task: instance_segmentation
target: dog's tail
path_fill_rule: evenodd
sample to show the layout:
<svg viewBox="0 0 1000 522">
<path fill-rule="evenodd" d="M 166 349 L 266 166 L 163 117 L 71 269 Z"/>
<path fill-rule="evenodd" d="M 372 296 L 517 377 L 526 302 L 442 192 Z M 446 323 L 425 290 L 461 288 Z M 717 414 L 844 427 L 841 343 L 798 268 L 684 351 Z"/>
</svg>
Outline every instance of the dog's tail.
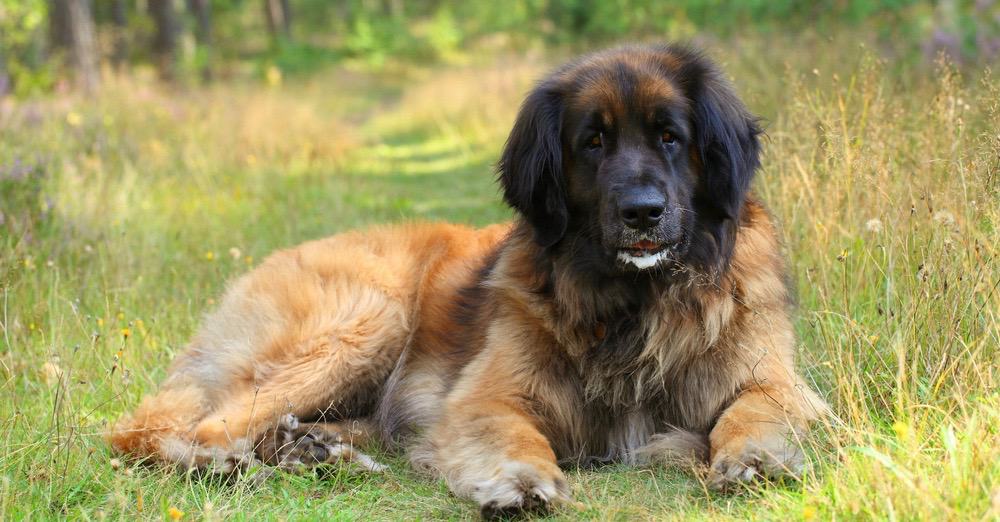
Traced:
<svg viewBox="0 0 1000 522">
<path fill-rule="evenodd" d="M 707 463 L 709 456 L 709 444 L 706 436 L 680 429 L 664 433 L 656 434 L 643 446 L 634 451 L 633 458 L 635 463 L 641 465 L 656 464 L 672 466 L 693 467 Z"/>
<path fill-rule="evenodd" d="M 154 462 L 178 465 L 181 469 L 212 468 L 220 472 L 229 472 L 241 465 L 246 453 L 252 453 L 252 448 L 209 448 L 201 446 L 191 439 L 192 429 L 206 414 L 210 407 L 202 389 L 195 385 L 169 382 L 154 395 L 145 397 L 134 412 L 121 418 L 113 426 L 106 437 L 114 452 L 120 455 L 143 462 Z"/>
</svg>

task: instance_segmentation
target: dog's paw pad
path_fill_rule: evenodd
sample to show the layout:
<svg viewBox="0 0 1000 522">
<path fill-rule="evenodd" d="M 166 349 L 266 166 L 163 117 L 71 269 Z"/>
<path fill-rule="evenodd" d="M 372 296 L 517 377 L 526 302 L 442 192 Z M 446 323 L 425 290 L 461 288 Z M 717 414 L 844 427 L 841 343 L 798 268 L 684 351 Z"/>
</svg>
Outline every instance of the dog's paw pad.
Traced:
<svg viewBox="0 0 1000 522">
<path fill-rule="evenodd" d="M 530 513 L 545 513 L 553 507 L 573 504 L 566 481 L 555 465 L 539 467 L 525 462 L 508 462 L 502 466 L 495 476 L 478 484 L 472 496 L 481 503 L 481 515 L 485 518 L 498 518 Z"/>
<path fill-rule="evenodd" d="M 284 428 L 291 425 L 291 422 L 284 422 L 264 438 L 258 448 L 258 452 L 265 463 L 292 472 L 299 473 L 323 463 L 351 463 L 355 470 L 359 469 L 370 472 L 383 472 L 388 467 L 377 462 L 369 456 L 359 451 L 349 444 L 343 443 L 338 433 L 318 430 L 308 425 L 296 427 L 294 432 Z"/>
</svg>

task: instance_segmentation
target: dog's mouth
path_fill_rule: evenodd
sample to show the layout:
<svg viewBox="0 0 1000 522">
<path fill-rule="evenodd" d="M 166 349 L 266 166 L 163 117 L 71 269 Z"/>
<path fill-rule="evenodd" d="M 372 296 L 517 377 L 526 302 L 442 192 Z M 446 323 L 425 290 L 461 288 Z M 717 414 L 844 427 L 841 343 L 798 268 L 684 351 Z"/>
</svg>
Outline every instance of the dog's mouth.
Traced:
<svg viewBox="0 0 1000 522">
<path fill-rule="evenodd" d="M 664 251 L 668 248 L 668 244 L 647 240 L 641 240 L 639 241 L 627 246 L 619 248 L 619 253 L 623 253 L 631 257 L 635 257 L 639 258 L 644 257 L 651 256 Z"/>
<path fill-rule="evenodd" d="M 680 247 L 681 243 L 665 243 L 646 239 L 645 239 L 617 248 L 617 260 L 621 263 L 627 265 L 631 265 L 635 268 L 641 270 L 652 268 L 669 259 L 675 254 Z"/>
</svg>

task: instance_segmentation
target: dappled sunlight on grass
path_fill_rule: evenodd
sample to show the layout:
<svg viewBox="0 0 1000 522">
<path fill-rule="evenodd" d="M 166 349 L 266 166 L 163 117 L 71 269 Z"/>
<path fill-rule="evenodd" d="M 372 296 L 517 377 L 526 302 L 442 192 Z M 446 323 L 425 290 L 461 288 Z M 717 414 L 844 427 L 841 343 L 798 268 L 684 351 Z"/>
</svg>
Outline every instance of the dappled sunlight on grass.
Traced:
<svg viewBox="0 0 1000 522">
<path fill-rule="evenodd" d="M 495 141 L 497 146 L 503 141 L 523 96 L 531 86 L 545 71 L 544 65 L 530 60 L 507 58 L 498 60 L 489 66 L 483 66 L 431 72 L 405 90 L 397 106 L 377 113 L 369 125 L 383 135 L 396 135 L 420 129 L 433 134 L 447 136 L 467 144 L 474 144 Z"/>
<path fill-rule="evenodd" d="M 473 166 L 486 165 L 489 171 L 489 160 L 496 155 L 482 149 L 474 153 L 464 150 L 443 151 L 432 156 L 417 156 L 383 155 L 384 150 L 392 151 L 394 147 L 387 147 L 383 145 L 376 149 L 370 150 L 366 149 L 356 154 L 357 159 L 353 164 L 352 174 L 361 175 L 398 175 L 407 176 L 438 175 L 445 174 Z"/>
<path fill-rule="evenodd" d="M 370 147 L 369 152 L 381 160 L 419 160 L 444 156 L 453 155 L 457 152 L 464 153 L 470 145 L 452 136 L 445 136 L 425 138 L 422 140 L 405 143 L 395 143 L 391 145 L 383 143 Z"/>
</svg>

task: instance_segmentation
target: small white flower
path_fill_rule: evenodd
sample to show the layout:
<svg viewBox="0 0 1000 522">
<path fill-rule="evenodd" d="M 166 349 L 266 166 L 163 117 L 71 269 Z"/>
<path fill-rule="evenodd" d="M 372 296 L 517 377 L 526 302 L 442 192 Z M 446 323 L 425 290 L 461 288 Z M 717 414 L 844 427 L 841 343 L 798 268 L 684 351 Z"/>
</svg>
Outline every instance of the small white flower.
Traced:
<svg viewBox="0 0 1000 522">
<path fill-rule="evenodd" d="M 232 259 L 236 260 L 240 259 L 240 258 L 242 254 L 240 249 L 236 247 L 231 247 L 228 252 Z"/>
<path fill-rule="evenodd" d="M 883 225 L 881 221 L 876 218 L 868 220 L 865 224 L 865 229 L 869 232 L 876 234 L 880 233 L 883 229 Z"/>
<path fill-rule="evenodd" d="M 950 227 L 955 225 L 955 218 L 953 214 L 945 210 L 939 210 L 933 214 L 932 219 L 936 222 L 944 226 Z"/>
</svg>

